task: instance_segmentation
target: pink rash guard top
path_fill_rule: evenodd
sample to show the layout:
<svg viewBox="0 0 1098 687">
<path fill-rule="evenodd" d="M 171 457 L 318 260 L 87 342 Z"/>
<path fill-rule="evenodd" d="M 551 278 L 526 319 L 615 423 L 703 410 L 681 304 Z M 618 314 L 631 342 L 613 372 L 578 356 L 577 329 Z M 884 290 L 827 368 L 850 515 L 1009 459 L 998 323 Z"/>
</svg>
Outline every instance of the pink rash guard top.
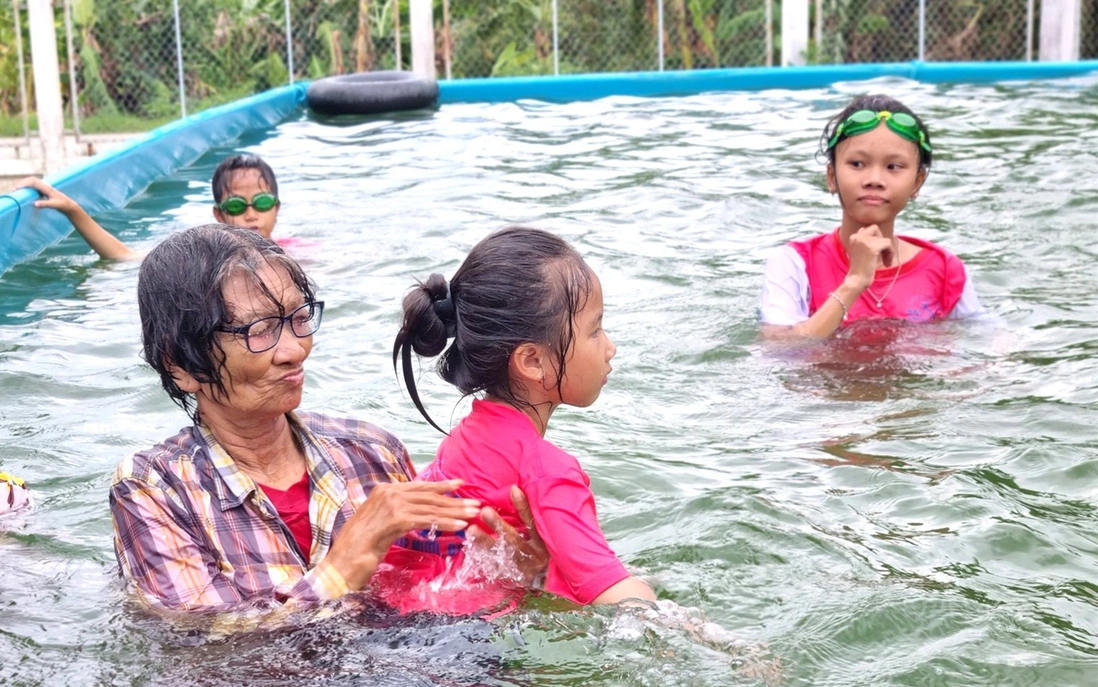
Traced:
<svg viewBox="0 0 1098 687">
<path fill-rule="evenodd" d="M 848 307 L 847 324 L 862 319 L 891 318 L 919 322 L 945 318 L 950 315 L 965 290 L 966 274 L 962 261 L 950 252 L 930 242 L 906 236 L 902 240 L 923 249 L 910 260 L 896 267 L 878 269 L 870 286 Z M 815 313 L 844 280 L 851 267 L 837 231 L 789 244 L 803 260 L 809 283 L 809 316 Z M 877 297 L 882 299 L 878 308 Z"/>
<path fill-rule="evenodd" d="M 550 563 L 546 575 L 545 590 L 581 604 L 588 604 L 613 585 L 629 577 L 629 573 L 610 547 L 599 525 L 590 480 L 576 458 L 542 438 L 528 417 L 511 406 L 475 399 L 472 410 L 440 445 L 434 461 L 420 472 L 416 480 L 437 481 L 459 478 L 465 481 L 457 496 L 480 499 L 484 505 L 494 507 L 506 522 L 524 532 L 525 527 L 510 498 L 511 485 L 518 485 L 527 496 L 538 532 L 550 553 Z"/>
</svg>

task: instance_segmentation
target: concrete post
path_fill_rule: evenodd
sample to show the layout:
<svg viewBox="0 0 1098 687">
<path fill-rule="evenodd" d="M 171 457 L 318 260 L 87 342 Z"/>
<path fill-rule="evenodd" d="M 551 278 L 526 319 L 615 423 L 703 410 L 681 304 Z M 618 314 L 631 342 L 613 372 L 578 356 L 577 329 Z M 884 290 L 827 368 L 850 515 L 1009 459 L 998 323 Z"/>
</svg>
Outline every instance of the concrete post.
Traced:
<svg viewBox="0 0 1098 687">
<path fill-rule="evenodd" d="M 1080 0 L 1041 0 L 1040 5 L 1040 36 L 1039 59 L 1043 61 L 1077 61 L 1080 56 L 1080 14 L 1081 4 Z"/>
<path fill-rule="evenodd" d="M 805 55 L 808 49 L 809 29 L 809 0 L 782 0 L 781 9 L 781 66 L 806 64 Z"/>
<path fill-rule="evenodd" d="M 63 167 L 65 162 L 63 133 L 64 127 L 62 100 L 53 9 L 51 0 L 27 0 L 32 62 L 39 136 L 42 147 L 44 172 L 49 174 Z"/>
<path fill-rule="evenodd" d="M 431 79 L 436 78 L 435 67 L 435 45 L 433 25 L 432 0 L 410 0 L 410 16 L 409 20 L 411 37 L 412 59 L 412 72 Z"/>
</svg>

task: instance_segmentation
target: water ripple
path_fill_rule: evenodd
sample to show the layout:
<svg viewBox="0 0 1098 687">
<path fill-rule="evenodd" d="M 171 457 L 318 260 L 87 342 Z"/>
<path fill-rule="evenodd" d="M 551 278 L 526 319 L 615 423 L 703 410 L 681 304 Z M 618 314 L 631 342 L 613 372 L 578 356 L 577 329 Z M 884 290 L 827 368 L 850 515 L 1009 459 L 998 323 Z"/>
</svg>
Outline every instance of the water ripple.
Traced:
<svg viewBox="0 0 1098 687">
<path fill-rule="evenodd" d="M 928 85 L 890 78 L 797 92 L 709 93 L 674 99 L 615 98 L 572 104 L 449 105 L 438 111 L 363 120 L 300 117 L 216 150 L 99 220 L 137 248 L 148 248 L 173 230 L 209 220 L 209 175 L 221 156 L 243 149 L 261 153 L 280 174 L 280 233 L 314 239 L 320 246 L 302 257 L 329 307 L 308 367 L 306 407 L 371 418 L 404 438 L 418 463 L 428 460 L 439 442 L 396 385 L 389 357 L 403 291 L 431 271 L 451 275 L 470 247 L 493 228 L 520 221 L 550 228 L 574 243 L 601 275 L 608 328 L 620 348 L 610 386 L 592 409 L 560 409 L 549 434 L 590 472 L 604 528 L 618 553 L 668 599 L 700 610 L 776 659 L 782 685 L 1086 685 L 1098 667 L 1098 535 L 1098 286 L 1094 273 L 1098 195 L 1098 81 L 1082 78 L 1050 83 Z M 175 432 L 186 421 L 139 358 L 134 265 L 104 266 L 72 237 L 5 274 L 0 285 L 0 433 L 6 441 L 0 468 L 28 478 L 36 497 L 35 511 L 3 524 L 0 643 L 7 676 L 22 684 L 324 684 L 697 685 L 766 684 L 770 676 L 686 633 L 540 599 L 502 624 L 392 617 L 379 610 L 218 642 L 174 632 L 130 609 L 115 574 L 104 489 L 119 458 Z M 840 215 L 815 159 L 819 130 L 853 93 L 886 91 L 915 106 L 930 124 L 937 154 L 926 188 L 900 219 L 901 231 L 943 243 L 963 258 L 992 317 L 983 322 L 859 329 L 823 344 L 788 348 L 761 344 L 754 319 L 761 272 L 770 250 L 788 240 L 833 227 Z M 424 365 L 420 392 L 435 418 L 452 423 L 469 408 Z"/>
</svg>

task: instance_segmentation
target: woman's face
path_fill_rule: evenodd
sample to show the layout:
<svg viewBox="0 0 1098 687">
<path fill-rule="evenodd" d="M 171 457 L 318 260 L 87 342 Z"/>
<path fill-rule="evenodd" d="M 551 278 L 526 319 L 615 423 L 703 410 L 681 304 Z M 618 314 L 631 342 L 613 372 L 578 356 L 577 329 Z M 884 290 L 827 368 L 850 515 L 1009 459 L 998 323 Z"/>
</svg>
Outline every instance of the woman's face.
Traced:
<svg viewBox="0 0 1098 687">
<path fill-rule="evenodd" d="M 287 321 L 275 346 L 266 351 L 256 354 L 249 350 L 242 334 L 218 333 L 225 357 L 221 373 L 228 396 L 220 394 L 209 385 L 201 385 L 196 394 L 198 409 L 204 420 L 215 421 L 218 417 L 238 423 L 280 416 L 298 407 L 301 400 L 304 377 L 303 363 L 312 349 L 312 336 L 299 338 L 293 334 Z M 223 296 L 231 314 L 231 326 L 243 326 L 261 318 L 288 314 L 303 304 L 304 298 L 284 268 L 266 265 L 257 273 L 264 285 L 282 306 L 281 311 L 253 282 L 248 274 L 236 274 L 223 287 Z"/>
</svg>

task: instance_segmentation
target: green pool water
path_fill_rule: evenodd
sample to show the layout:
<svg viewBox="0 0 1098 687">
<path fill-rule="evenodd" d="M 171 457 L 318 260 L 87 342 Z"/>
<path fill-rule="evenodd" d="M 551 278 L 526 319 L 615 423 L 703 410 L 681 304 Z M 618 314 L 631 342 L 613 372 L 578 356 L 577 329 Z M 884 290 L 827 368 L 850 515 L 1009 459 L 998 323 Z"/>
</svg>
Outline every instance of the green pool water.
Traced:
<svg viewBox="0 0 1098 687">
<path fill-rule="evenodd" d="M 125 456 L 175 432 L 186 422 L 140 359 L 135 265 L 97 263 L 76 236 L 0 276 L 0 469 L 26 478 L 37 507 L 0 523 L 0 684 L 11 685 L 1042 685 L 1098 684 L 1098 78 L 1043 83 L 939 86 L 887 80 L 815 90 L 709 94 L 673 99 L 616 98 L 576 104 L 449 105 L 434 113 L 361 121 L 315 121 L 304 115 L 215 151 L 98 220 L 129 243 L 146 250 L 173 231 L 210 220 L 209 176 L 222 155 L 245 150 L 262 154 L 278 172 L 283 203 L 278 232 L 313 242 L 296 250 L 328 305 L 307 369 L 305 409 L 370 419 L 399 434 L 422 466 L 441 438 L 418 415 L 396 383 L 389 356 L 404 289 L 434 270 L 450 276 L 474 242 L 508 222 L 554 229 L 578 247 L 603 280 L 607 329 L 619 347 L 611 382 L 593 408 L 558 410 L 548 437 L 580 458 L 592 479 L 604 530 L 628 566 L 653 580 L 661 597 L 700 611 L 744 640 L 732 651 L 671 627 L 607 610 L 575 610 L 545 597 L 497 623 L 395 618 L 374 606 L 311 624 L 224 637 L 188 632 L 139 613 L 117 579 L 106 493 L 113 467 Z M 801 349 L 775 348 L 759 341 L 755 310 L 765 258 L 784 241 L 832 228 L 840 216 L 814 155 L 822 124 L 854 94 L 870 90 L 896 95 L 926 118 L 935 137 L 935 165 L 925 189 L 899 220 L 900 232 L 940 242 L 964 258 L 991 318 L 985 321 L 878 328 Z M 468 407 L 425 366 L 422 390 L 435 419 L 457 421 Z"/>
</svg>

